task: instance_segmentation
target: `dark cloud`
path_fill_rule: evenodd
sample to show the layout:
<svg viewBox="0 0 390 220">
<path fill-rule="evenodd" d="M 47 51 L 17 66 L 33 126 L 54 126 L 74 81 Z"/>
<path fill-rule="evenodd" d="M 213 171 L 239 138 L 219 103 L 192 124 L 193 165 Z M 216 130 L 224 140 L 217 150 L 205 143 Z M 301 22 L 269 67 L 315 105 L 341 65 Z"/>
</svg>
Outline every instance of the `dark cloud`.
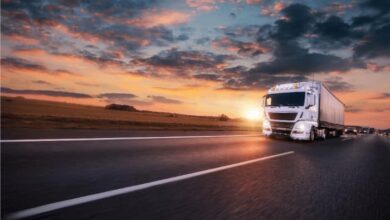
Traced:
<svg viewBox="0 0 390 220">
<path fill-rule="evenodd" d="M 311 52 L 307 49 L 301 48 L 298 44 L 294 42 L 288 43 L 279 43 L 274 53 L 274 59 L 270 61 L 261 62 L 257 64 L 254 68 L 250 70 L 253 74 L 265 73 L 266 74 L 299 74 L 308 75 L 314 73 L 334 71 L 346 71 L 350 69 L 355 66 L 359 68 L 359 65 L 364 66 L 358 62 L 352 61 L 338 57 L 337 56 Z"/>
<path fill-rule="evenodd" d="M 354 67 L 364 67 L 364 64 L 353 60 L 343 59 L 333 55 L 328 55 L 317 53 L 311 53 L 306 49 L 301 48 L 295 43 L 291 42 L 287 44 L 280 44 L 274 53 L 274 60 L 257 63 L 255 67 L 251 68 L 247 68 L 242 66 L 231 67 L 224 70 L 224 88 L 233 89 L 251 89 L 263 89 L 275 84 L 282 83 L 304 81 L 308 80 L 311 74 L 316 73 L 335 71 L 341 72 L 346 71 Z M 335 77 L 328 80 L 334 88 L 341 90 L 342 89 L 350 89 L 349 84 L 343 83 L 337 83 Z"/>
<path fill-rule="evenodd" d="M 366 8 L 371 8 L 377 10 L 382 13 L 388 13 L 390 10 L 390 2 L 386 0 L 367 0 L 363 2 L 362 1 L 361 5 L 363 8 L 368 7 Z"/>
<path fill-rule="evenodd" d="M 228 37 L 221 37 L 223 38 L 218 38 L 212 41 L 212 45 L 217 46 L 215 47 L 225 48 L 231 51 L 237 52 L 238 54 L 253 57 L 264 53 L 268 50 L 267 49 L 266 47 L 254 42 L 245 42 L 237 40 L 232 39 Z"/>
<path fill-rule="evenodd" d="M 183 102 L 178 100 L 167 98 L 163 96 L 148 96 L 148 98 L 149 98 L 154 102 L 168 104 L 182 104 Z"/>
<path fill-rule="evenodd" d="M 78 57 L 87 61 L 95 63 L 100 66 L 103 67 L 109 65 L 114 65 L 125 68 L 127 64 L 127 63 L 121 60 L 120 54 L 119 54 L 115 52 L 96 52 L 98 53 L 87 51 L 89 50 L 80 50 L 82 51 L 77 51 L 73 54 L 57 54 L 60 55 L 74 57 Z"/>
<path fill-rule="evenodd" d="M 14 94 L 27 95 L 42 95 L 54 97 L 58 97 L 75 98 L 83 99 L 84 98 L 93 98 L 91 95 L 82 93 L 77 93 L 64 91 L 44 90 L 27 90 L 29 89 L 22 90 L 18 90 L 5 87 L 1 87 L 1 92 L 4 93 Z"/>
<path fill-rule="evenodd" d="M 152 102 L 143 100 L 141 99 L 136 99 L 139 97 L 131 93 L 104 93 L 96 96 L 98 98 L 105 102 L 105 103 L 110 104 L 114 103 L 117 104 L 122 104 L 140 106 L 148 106 L 153 104 Z"/>
<path fill-rule="evenodd" d="M 199 45 L 203 45 L 209 42 L 210 40 L 210 38 L 208 37 L 203 37 L 198 39 L 197 40 L 196 38 L 195 43 Z"/>
<path fill-rule="evenodd" d="M 190 77 L 192 73 L 195 73 L 207 71 L 218 71 L 218 65 L 222 65 L 231 60 L 235 60 L 235 57 L 230 55 L 224 55 L 216 54 L 209 52 L 189 50 L 190 51 L 182 51 L 174 48 L 162 51 L 156 55 L 152 56 L 148 58 L 133 59 L 132 64 L 144 66 L 150 72 L 158 72 L 159 68 L 163 68 L 170 69 L 172 74 L 184 77 Z"/>
<path fill-rule="evenodd" d="M 340 91 L 344 92 L 353 91 L 353 85 L 349 83 L 342 80 L 342 77 L 338 76 L 336 76 L 324 80 L 324 82 L 328 88 L 332 91 Z"/>
<path fill-rule="evenodd" d="M 350 34 L 350 25 L 344 22 L 340 17 L 336 16 L 330 16 L 327 20 L 321 23 L 317 23 L 316 26 L 316 33 L 317 33 L 323 36 L 332 40 L 339 40 L 348 37 Z"/>
<path fill-rule="evenodd" d="M 36 64 L 24 59 L 12 57 L 6 57 L 1 59 L 1 65 L 6 67 L 19 69 L 26 70 L 39 71 L 44 72 L 46 72 L 50 71 L 44 66 L 39 64 Z"/>
<path fill-rule="evenodd" d="M 54 50 L 58 52 L 64 52 L 67 43 L 62 36 L 55 35 L 59 31 L 71 36 L 72 37 L 92 41 L 98 40 L 102 41 L 113 49 L 120 51 L 124 54 L 129 55 L 136 53 L 141 48 L 152 45 L 165 46 L 175 42 L 184 41 L 189 38 L 187 34 L 174 35 L 172 31 L 166 27 L 162 26 L 151 27 L 143 25 L 133 25 L 126 23 L 131 19 L 139 18 L 143 16 L 143 12 L 153 9 L 160 2 L 156 1 L 136 1 L 118 0 L 114 2 L 108 1 L 70 1 L 54 0 L 48 1 L 38 0 L 36 1 L 6 1 L 2 2 L 2 34 L 10 36 L 22 36 L 37 39 L 44 48 L 49 51 Z"/>
<path fill-rule="evenodd" d="M 271 87 L 276 84 L 285 83 L 298 82 L 310 80 L 306 76 L 298 75 L 264 75 L 254 74 L 249 72 L 245 72 L 241 73 L 239 77 L 235 77 L 226 79 L 223 85 L 222 89 L 233 90 L 248 90 L 267 89 Z"/>
<path fill-rule="evenodd" d="M 352 25 L 353 27 L 357 27 L 362 26 L 367 24 L 371 24 L 379 18 L 382 16 L 374 15 L 358 15 L 360 16 L 353 17 L 352 20 Z"/>
<path fill-rule="evenodd" d="M 364 109 L 354 106 L 347 105 L 345 111 L 351 113 L 356 113 L 364 111 Z"/>
<path fill-rule="evenodd" d="M 315 20 L 315 17 L 308 6 L 301 4 L 292 4 L 282 10 L 281 12 L 287 19 L 280 19 L 275 22 L 276 26 L 276 31 L 272 37 L 279 41 L 283 41 L 295 39 L 301 36 L 310 30 L 311 27 Z"/>
<path fill-rule="evenodd" d="M 357 45 L 354 49 L 354 56 L 357 57 L 375 58 L 378 57 L 390 57 L 390 45 L 389 41 L 390 37 L 390 23 L 389 23 L 381 27 L 377 28 L 376 28 L 368 32 L 363 41 Z"/>
<path fill-rule="evenodd" d="M 378 96 L 375 96 L 368 99 L 379 100 L 390 99 L 390 93 L 383 93 L 379 94 Z"/>
<path fill-rule="evenodd" d="M 97 96 L 99 98 L 118 99 L 132 99 L 137 97 L 136 95 L 129 93 L 104 93 Z"/>
<path fill-rule="evenodd" d="M 101 85 L 102 84 L 93 83 L 79 82 L 75 82 L 75 84 L 89 87 L 100 87 Z"/>
<path fill-rule="evenodd" d="M 51 85 L 53 84 L 46 81 L 42 80 L 33 80 L 35 81 L 31 81 L 36 84 L 47 85 Z"/>
<path fill-rule="evenodd" d="M 6 68 L 24 71 L 33 71 L 47 74 L 60 75 L 64 74 L 67 75 L 79 75 L 77 74 L 67 70 L 62 69 L 52 70 L 48 69 L 46 66 L 29 61 L 21 58 L 10 57 L 6 57 L 1 59 L 1 65 Z"/>
<path fill-rule="evenodd" d="M 259 34 L 263 34 L 269 31 L 270 25 L 249 25 L 245 26 L 235 25 L 234 26 L 222 27 L 217 29 L 218 32 L 222 32 L 225 35 L 231 37 L 246 37 L 253 38 L 253 37 L 258 35 Z"/>
<path fill-rule="evenodd" d="M 199 79 L 211 81 L 221 81 L 221 76 L 217 74 L 197 74 L 192 76 L 195 77 L 193 78 Z"/>
</svg>

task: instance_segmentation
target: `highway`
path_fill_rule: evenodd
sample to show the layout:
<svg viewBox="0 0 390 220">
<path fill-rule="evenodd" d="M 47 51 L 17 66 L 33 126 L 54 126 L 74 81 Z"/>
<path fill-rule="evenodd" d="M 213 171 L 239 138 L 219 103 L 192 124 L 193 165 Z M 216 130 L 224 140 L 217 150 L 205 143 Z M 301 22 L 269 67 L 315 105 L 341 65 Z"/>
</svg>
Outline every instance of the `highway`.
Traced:
<svg viewBox="0 0 390 220">
<path fill-rule="evenodd" d="M 268 139 L 257 133 L 227 132 L 121 131 L 75 130 L 46 130 L 8 129 L 2 132 L 1 155 L 1 195 L 2 217 L 6 219 L 185 219 L 390 219 L 390 139 L 374 135 L 350 136 L 311 143 L 277 139 Z"/>
</svg>

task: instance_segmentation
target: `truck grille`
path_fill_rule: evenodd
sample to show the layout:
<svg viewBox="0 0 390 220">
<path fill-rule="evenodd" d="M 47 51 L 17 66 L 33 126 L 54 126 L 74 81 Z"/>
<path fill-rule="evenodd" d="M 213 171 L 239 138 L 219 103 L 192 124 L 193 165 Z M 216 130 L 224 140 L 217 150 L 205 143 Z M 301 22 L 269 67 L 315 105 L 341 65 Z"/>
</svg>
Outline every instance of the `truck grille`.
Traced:
<svg viewBox="0 0 390 220">
<path fill-rule="evenodd" d="M 275 130 L 280 129 L 285 129 L 292 130 L 294 126 L 294 123 L 286 122 L 272 122 L 271 120 L 270 124 L 272 129 L 274 130 L 277 129 Z"/>
<path fill-rule="evenodd" d="M 270 118 L 270 119 L 279 120 L 295 120 L 295 119 L 297 115 L 297 113 L 268 113 Z"/>
</svg>

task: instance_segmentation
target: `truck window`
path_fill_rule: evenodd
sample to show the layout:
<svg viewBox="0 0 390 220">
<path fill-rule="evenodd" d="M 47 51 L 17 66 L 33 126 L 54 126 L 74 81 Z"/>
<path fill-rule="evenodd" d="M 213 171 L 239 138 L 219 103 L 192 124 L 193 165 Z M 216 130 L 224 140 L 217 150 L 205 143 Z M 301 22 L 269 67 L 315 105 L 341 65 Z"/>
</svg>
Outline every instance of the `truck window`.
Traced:
<svg viewBox="0 0 390 220">
<path fill-rule="evenodd" d="M 270 94 L 266 95 L 266 106 L 302 106 L 304 105 L 305 97 L 305 92 L 294 92 L 292 93 L 286 93 Z"/>
</svg>

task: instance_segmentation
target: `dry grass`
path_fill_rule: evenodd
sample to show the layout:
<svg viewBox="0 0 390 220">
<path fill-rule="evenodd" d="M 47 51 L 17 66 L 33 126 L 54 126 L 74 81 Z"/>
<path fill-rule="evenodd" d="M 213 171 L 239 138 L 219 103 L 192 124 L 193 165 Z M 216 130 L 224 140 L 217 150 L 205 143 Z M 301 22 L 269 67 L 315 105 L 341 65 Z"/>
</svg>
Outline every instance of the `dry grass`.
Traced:
<svg viewBox="0 0 390 220">
<path fill-rule="evenodd" d="M 218 117 L 212 117 L 194 116 L 168 113 L 150 112 L 133 112 L 110 110 L 101 107 L 37 100 L 32 100 L 20 98 L 1 97 L 1 128 L 13 127 L 50 128 L 93 128 L 98 129 L 102 128 L 107 129 L 160 129 L 193 130 L 250 130 L 259 129 L 259 124 L 257 123 L 240 120 L 219 121 Z"/>
</svg>

